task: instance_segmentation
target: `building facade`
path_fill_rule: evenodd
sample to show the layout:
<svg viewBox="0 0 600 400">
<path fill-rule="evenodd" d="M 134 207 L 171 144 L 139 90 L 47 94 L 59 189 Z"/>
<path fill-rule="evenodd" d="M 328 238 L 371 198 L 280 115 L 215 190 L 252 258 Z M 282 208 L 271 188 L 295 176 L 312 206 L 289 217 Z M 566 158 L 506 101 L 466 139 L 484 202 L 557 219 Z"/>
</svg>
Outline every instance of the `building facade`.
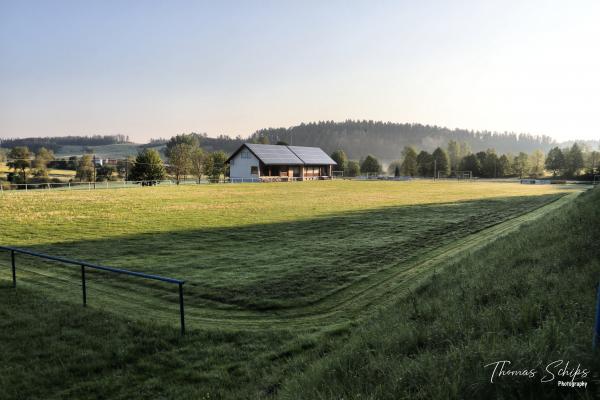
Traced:
<svg viewBox="0 0 600 400">
<path fill-rule="evenodd" d="M 246 143 L 233 153 L 227 161 L 230 167 L 230 180 L 242 182 L 257 181 L 283 181 L 325 179 L 331 179 L 334 165 L 338 165 L 322 149 L 314 147 L 276 145 L 267 145 Z"/>
</svg>

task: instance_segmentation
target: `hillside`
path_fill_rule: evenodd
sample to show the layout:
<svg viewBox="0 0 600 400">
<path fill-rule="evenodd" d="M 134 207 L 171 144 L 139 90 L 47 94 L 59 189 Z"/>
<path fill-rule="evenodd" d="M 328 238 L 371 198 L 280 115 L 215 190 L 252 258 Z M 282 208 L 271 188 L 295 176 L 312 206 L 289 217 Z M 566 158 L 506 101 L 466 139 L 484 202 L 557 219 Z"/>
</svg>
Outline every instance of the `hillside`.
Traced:
<svg viewBox="0 0 600 400">
<path fill-rule="evenodd" d="M 385 160 L 398 159 L 404 146 L 413 146 L 418 149 L 433 151 L 437 146 L 445 147 L 450 139 L 467 143 L 473 152 L 494 148 L 499 153 L 517 153 L 521 151 L 529 153 L 537 149 L 547 150 L 557 143 L 549 136 L 537 136 L 525 134 L 491 132 L 487 131 L 473 131 L 462 129 L 450 129 L 442 127 L 418 124 L 369 121 L 355 121 L 349 120 L 344 122 L 327 121 L 323 122 L 304 124 L 288 128 L 270 128 L 257 131 L 250 137 L 256 139 L 266 135 L 271 143 L 282 140 L 295 145 L 318 146 L 329 152 L 339 149 L 345 150 L 349 157 L 357 159 L 370 153 Z"/>
<path fill-rule="evenodd" d="M 382 160 L 393 160 L 399 158 L 404 146 L 413 146 L 418 149 L 433 151 L 437 146 L 445 147 L 450 139 L 467 143 L 474 152 L 494 148 L 499 153 L 517 153 L 521 151 L 529 153 L 538 149 L 545 151 L 558 144 L 549 136 L 538 136 L 526 134 L 506 133 L 460 129 L 450 129 L 442 127 L 418 124 L 374 121 L 356 121 L 348 120 L 343 122 L 328 121 L 305 123 L 287 128 L 270 128 L 258 130 L 246 138 L 239 137 L 233 138 L 223 135 L 216 137 L 209 137 L 205 134 L 198 134 L 203 148 L 208 151 L 221 150 L 231 154 L 243 142 L 257 140 L 266 137 L 271 144 L 281 140 L 294 145 L 317 146 L 330 153 L 337 149 L 344 149 L 351 159 L 358 159 L 371 153 Z M 73 139 L 53 138 L 8 139 L 1 142 L 2 147 L 11 147 L 11 145 L 27 145 L 34 151 L 42 145 L 53 150 L 59 156 L 80 155 L 87 151 L 94 152 L 102 157 L 119 158 L 136 154 L 138 150 L 148 146 L 162 150 L 167 139 L 152 140 L 147 144 L 140 145 L 122 141 L 118 135 L 108 143 L 100 143 L 96 137 L 78 137 L 79 143 Z M 109 136 L 100 138 L 105 141 Z"/>
</svg>

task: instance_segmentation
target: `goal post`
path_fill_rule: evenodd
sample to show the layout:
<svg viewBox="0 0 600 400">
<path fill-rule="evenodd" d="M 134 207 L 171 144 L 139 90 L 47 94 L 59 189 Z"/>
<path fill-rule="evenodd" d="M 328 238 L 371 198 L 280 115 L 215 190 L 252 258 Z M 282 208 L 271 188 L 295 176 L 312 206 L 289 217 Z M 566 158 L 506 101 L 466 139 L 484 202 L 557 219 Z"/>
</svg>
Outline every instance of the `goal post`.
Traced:
<svg viewBox="0 0 600 400">
<path fill-rule="evenodd" d="M 472 171 L 468 170 L 463 170 L 465 171 L 455 171 L 454 174 L 457 180 L 469 180 L 469 182 L 472 178 Z"/>
<path fill-rule="evenodd" d="M 340 171 L 332 171 L 332 177 L 335 178 L 343 178 L 344 176 L 344 171 L 342 170 Z"/>
</svg>

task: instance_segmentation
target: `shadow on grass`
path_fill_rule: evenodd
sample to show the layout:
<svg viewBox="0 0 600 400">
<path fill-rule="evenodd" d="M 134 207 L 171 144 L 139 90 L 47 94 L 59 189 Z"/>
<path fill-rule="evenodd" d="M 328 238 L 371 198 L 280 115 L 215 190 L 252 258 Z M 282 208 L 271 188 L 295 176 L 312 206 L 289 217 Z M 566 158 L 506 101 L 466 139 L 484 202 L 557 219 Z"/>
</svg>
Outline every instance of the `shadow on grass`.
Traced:
<svg viewBox="0 0 600 400">
<path fill-rule="evenodd" d="M 260 310 L 273 310 L 297 307 L 313 303 L 337 291 L 389 268 L 396 268 L 441 246 L 537 208 L 559 198 L 563 194 L 549 194 L 538 196 L 505 197 L 449 203 L 398 206 L 370 210 L 347 212 L 305 220 L 224 228 L 216 228 L 154 233 L 108 239 L 68 242 L 45 246 L 31 246 L 35 251 L 138 271 L 157 274 L 186 280 L 186 303 L 191 306 L 208 304 L 215 307 Z M 96 275 L 92 272 L 89 279 L 101 276 L 103 285 L 120 287 L 137 292 L 151 288 L 171 302 L 177 302 L 173 287 L 140 280 L 125 279 L 121 276 Z M 45 270 L 38 277 L 49 282 L 70 280 L 72 284 L 78 284 L 78 269 L 71 267 L 47 269 L 43 262 L 29 260 L 25 263 L 31 270 L 37 266 Z"/>
</svg>

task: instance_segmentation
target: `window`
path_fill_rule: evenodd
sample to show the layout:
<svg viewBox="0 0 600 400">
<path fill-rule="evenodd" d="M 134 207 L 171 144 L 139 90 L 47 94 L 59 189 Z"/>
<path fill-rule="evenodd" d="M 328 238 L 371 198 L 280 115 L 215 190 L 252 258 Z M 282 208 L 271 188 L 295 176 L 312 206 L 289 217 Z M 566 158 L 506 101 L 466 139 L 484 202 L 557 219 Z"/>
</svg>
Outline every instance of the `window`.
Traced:
<svg viewBox="0 0 600 400">
<path fill-rule="evenodd" d="M 251 174 L 254 175 L 258 175 L 258 167 L 256 166 L 251 166 L 250 171 Z"/>
<path fill-rule="evenodd" d="M 241 151 L 241 153 L 240 157 L 243 159 L 249 159 L 251 158 L 250 153 L 248 150 L 245 149 Z"/>
</svg>

